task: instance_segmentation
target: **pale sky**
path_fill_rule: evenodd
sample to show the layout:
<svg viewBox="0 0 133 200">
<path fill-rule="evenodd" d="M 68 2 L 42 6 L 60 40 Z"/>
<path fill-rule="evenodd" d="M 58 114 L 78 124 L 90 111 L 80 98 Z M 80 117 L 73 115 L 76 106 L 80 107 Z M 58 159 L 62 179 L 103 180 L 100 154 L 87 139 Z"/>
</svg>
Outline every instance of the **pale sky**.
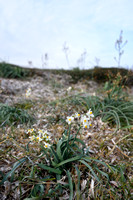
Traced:
<svg viewBox="0 0 133 200">
<path fill-rule="evenodd" d="M 4 61 L 25 66 L 29 66 L 28 62 L 31 61 L 33 66 L 42 68 L 44 62 L 45 54 L 48 53 L 48 58 L 44 67 L 51 68 L 72 68 L 78 66 L 77 61 L 80 59 L 84 52 L 86 52 L 84 61 L 79 63 L 80 67 L 89 68 L 96 65 L 95 57 L 96 58 L 100 59 L 99 65 L 104 67 L 117 66 L 117 62 L 113 59 L 119 55 L 115 48 L 115 42 L 119 37 L 120 31 L 123 30 L 123 41 L 128 40 L 128 42 L 124 48 L 124 53 L 121 59 L 121 66 L 125 67 L 129 67 L 133 66 L 133 0 L 0 0 L 0 61 Z M 68 59 L 67 61 L 65 53 L 63 50 L 63 46 L 65 43 L 68 48 L 67 54 Z M 42 59 L 42 54 L 43 56 L 43 62 Z"/>
</svg>

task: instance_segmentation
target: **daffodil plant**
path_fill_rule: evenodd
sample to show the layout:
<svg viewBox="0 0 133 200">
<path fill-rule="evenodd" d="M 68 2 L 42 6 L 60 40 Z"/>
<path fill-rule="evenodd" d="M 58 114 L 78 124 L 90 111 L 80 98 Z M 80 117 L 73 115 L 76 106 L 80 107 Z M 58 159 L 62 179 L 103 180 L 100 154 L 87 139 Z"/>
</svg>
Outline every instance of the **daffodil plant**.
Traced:
<svg viewBox="0 0 133 200">
<path fill-rule="evenodd" d="M 45 198 L 49 197 L 51 198 L 55 191 L 60 191 L 61 194 L 64 187 L 69 188 L 70 194 L 70 200 L 72 200 L 74 195 L 73 192 L 73 186 L 75 182 L 73 182 L 73 172 L 76 170 L 78 173 L 78 184 L 80 187 L 81 183 L 80 177 L 81 171 L 81 164 L 82 166 L 82 170 L 87 172 L 93 178 L 97 184 L 100 183 L 101 176 L 105 176 L 108 180 L 109 178 L 108 173 L 104 172 L 98 168 L 99 164 L 107 168 L 111 169 L 112 168 L 100 160 L 94 158 L 90 156 L 89 148 L 87 148 L 84 142 L 77 137 L 81 129 L 81 132 L 90 128 L 93 123 L 93 118 L 94 116 L 91 110 L 84 114 L 75 113 L 74 115 L 66 117 L 66 121 L 69 127 L 69 128 L 65 130 L 61 138 L 54 144 L 50 144 L 51 139 L 50 134 L 47 130 L 35 129 L 36 128 L 29 129 L 25 132 L 28 136 L 32 143 L 36 143 L 40 144 L 42 152 L 40 156 L 35 158 L 37 160 L 34 164 L 32 160 L 32 155 L 30 156 L 29 148 L 26 148 L 29 152 L 25 157 L 16 162 L 13 169 L 5 176 L 1 182 L 2 185 L 7 179 L 21 164 L 25 162 L 29 162 L 32 167 L 32 174 L 33 174 L 30 178 L 30 180 L 34 178 L 34 174 L 37 170 L 37 174 L 35 174 L 35 179 L 40 181 L 32 188 L 30 197 L 34 197 L 39 194 L 41 195 L 36 199 L 42 199 L 42 195 Z M 73 135 L 71 129 L 76 123 L 79 127 L 75 135 Z M 44 183 L 48 181 L 49 186 L 49 190 L 45 190 Z M 52 184 L 54 179 L 54 185 Z M 36 194 L 34 195 L 36 188 Z M 64 182 L 61 180 L 65 179 Z M 100 178 L 98 177 L 100 173 Z M 48 176 L 45 175 L 48 174 Z"/>
<path fill-rule="evenodd" d="M 84 114 L 76 113 L 70 116 L 66 116 L 66 123 L 68 124 L 69 128 L 64 131 L 64 133 L 57 143 L 51 145 L 50 148 L 46 148 L 42 146 L 42 150 L 46 156 L 47 160 L 47 164 L 43 162 L 40 164 L 39 162 L 39 167 L 50 172 L 50 173 L 55 174 L 57 181 L 62 179 L 62 176 L 66 175 L 67 176 L 69 181 L 71 181 L 71 169 L 75 166 L 77 166 L 81 164 L 90 171 L 92 175 L 95 179 L 96 181 L 100 182 L 100 180 L 96 172 L 100 173 L 108 178 L 108 176 L 104 171 L 104 173 L 100 170 L 98 168 L 96 164 L 96 163 L 100 163 L 102 165 L 106 167 L 108 167 L 105 163 L 101 161 L 91 157 L 90 156 L 89 148 L 86 148 L 86 146 L 83 140 L 79 139 L 78 135 L 80 131 L 88 130 L 92 125 L 93 123 L 93 118 L 94 116 L 91 109 L 89 109 L 87 113 Z M 71 128 L 75 128 L 75 125 L 78 125 L 78 128 L 76 134 L 72 134 Z M 52 189 L 48 194 L 49 195 L 53 194 L 52 193 Z M 61 185 L 57 183 L 57 187 L 61 187 Z"/>
</svg>

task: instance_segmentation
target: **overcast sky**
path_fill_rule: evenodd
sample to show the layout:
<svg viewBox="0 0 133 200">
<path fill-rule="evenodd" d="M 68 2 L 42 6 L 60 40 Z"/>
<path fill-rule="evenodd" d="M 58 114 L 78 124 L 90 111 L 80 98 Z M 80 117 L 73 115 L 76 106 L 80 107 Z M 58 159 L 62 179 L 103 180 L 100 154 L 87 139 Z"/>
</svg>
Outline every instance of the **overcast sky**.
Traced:
<svg viewBox="0 0 133 200">
<path fill-rule="evenodd" d="M 121 59 L 121 65 L 131 67 L 133 64 L 133 0 L 0 0 L 0 60 L 24 66 L 27 66 L 29 61 L 31 61 L 34 67 L 43 67 L 41 66 L 52 68 L 62 68 L 75 67 L 79 65 L 86 68 L 92 67 L 98 63 L 101 66 L 118 66 L 114 58 L 118 56 L 118 53 L 115 49 L 115 42 L 119 37 L 120 31 L 123 30 L 123 41 L 128 40 L 128 42 L 124 48 L 124 53 Z M 63 50 L 64 43 L 67 49 L 66 54 Z M 49 56 L 45 56 L 46 53 Z M 83 59 L 81 60 L 81 54 Z M 45 62 L 47 66 L 44 65 Z"/>
</svg>

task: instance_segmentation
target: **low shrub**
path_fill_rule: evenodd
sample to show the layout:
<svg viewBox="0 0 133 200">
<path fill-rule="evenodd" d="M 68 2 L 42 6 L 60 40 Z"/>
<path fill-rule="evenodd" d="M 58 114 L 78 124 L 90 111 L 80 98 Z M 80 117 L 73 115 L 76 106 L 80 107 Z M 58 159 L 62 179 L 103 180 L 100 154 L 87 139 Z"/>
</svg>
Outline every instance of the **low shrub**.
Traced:
<svg viewBox="0 0 133 200">
<path fill-rule="evenodd" d="M 10 125 L 12 124 L 17 125 L 18 123 L 22 124 L 25 123 L 32 123 L 35 119 L 35 118 L 28 114 L 29 113 L 25 110 L 11 106 L 6 105 L 4 104 L 0 104 L 0 122 L 1 126 Z"/>
<path fill-rule="evenodd" d="M 30 72 L 28 69 L 25 69 L 12 64 L 7 63 L 3 62 L 1 63 L 0 64 L 0 77 L 9 78 L 23 78 L 29 76 Z"/>
<path fill-rule="evenodd" d="M 94 111 L 94 113 L 95 117 L 100 116 L 104 122 L 107 122 L 113 125 L 116 125 L 118 129 L 123 127 L 132 125 L 133 120 L 133 102 L 123 101 L 111 99 L 106 98 L 101 100 L 101 98 L 92 96 L 87 96 L 89 97 L 79 97 L 79 103 L 83 105 L 86 109 L 91 106 Z"/>
</svg>

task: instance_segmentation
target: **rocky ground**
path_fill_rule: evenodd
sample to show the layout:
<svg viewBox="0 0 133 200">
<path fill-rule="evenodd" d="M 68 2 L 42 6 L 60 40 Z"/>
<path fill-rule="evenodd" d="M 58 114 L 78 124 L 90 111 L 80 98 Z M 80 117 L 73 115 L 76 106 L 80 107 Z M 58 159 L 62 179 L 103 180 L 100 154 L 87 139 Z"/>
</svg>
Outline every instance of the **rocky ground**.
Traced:
<svg viewBox="0 0 133 200">
<path fill-rule="evenodd" d="M 45 76 L 43 77 L 37 76 L 30 78 L 25 79 L 27 80 L 8 79 L 0 78 L 0 101 L 4 103 L 10 104 L 14 102 L 16 102 L 20 100 L 25 99 L 25 93 L 28 88 L 31 88 L 32 94 L 30 97 L 33 100 L 43 99 L 46 102 L 48 102 L 56 100 L 56 98 L 61 98 L 67 93 L 72 94 L 85 93 L 89 95 L 95 95 L 98 90 L 98 85 L 95 81 L 90 81 L 78 82 L 78 84 L 71 84 L 72 81 L 70 76 L 64 74 L 63 76 L 56 74 L 45 74 Z"/>
</svg>

